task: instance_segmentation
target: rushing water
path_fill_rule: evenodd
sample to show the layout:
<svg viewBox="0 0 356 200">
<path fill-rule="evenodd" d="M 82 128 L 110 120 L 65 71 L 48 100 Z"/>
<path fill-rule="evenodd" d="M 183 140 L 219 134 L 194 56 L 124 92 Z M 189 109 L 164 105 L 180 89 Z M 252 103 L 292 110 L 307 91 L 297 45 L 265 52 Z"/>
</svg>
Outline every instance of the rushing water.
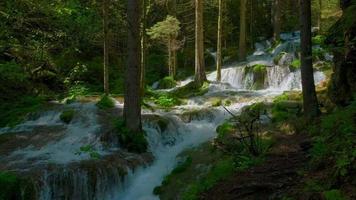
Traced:
<svg viewBox="0 0 356 200">
<path fill-rule="evenodd" d="M 149 120 L 144 122 L 144 126 L 149 144 L 149 149 L 155 160 L 148 166 L 143 165 L 135 170 L 127 168 L 129 173 L 123 178 L 117 166 L 104 164 L 97 166 L 94 172 L 84 171 L 78 168 L 69 168 L 70 164 L 92 159 L 88 153 L 77 153 L 83 145 L 90 145 L 100 156 L 109 155 L 114 152 L 113 149 L 104 148 L 100 140 L 101 126 L 97 118 L 97 108 L 93 103 L 85 104 L 78 103 L 71 105 L 64 105 L 61 110 L 44 112 L 36 119 L 28 121 L 12 129 L 8 128 L 0 129 L 0 133 L 13 132 L 27 132 L 31 133 L 39 127 L 46 126 L 57 126 L 62 128 L 57 131 L 58 138 L 38 147 L 31 145 L 13 152 L 8 159 L 15 163 L 23 165 L 33 165 L 33 169 L 40 164 L 55 164 L 63 167 L 55 172 L 46 169 L 42 170 L 39 198 L 43 200 L 48 200 L 62 198 L 84 200 L 98 199 L 102 200 L 154 200 L 159 198 L 153 195 L 153 188 L 161 184 L 163 179 L 177 164 L 177 156 L 185 150 L 199 145 L 214 138 L 216 134 L 215 128 L 230 116 L 221 108 L 213 108 L 209 103 L 210 98 L 219 98 L 232 100 L 232 104 L 227 108 L 233 112 L 237 113 L 245 106 L 260 101 L 267 101 L 286 90 L 301 90 L 301 79 L 300 70 L 291 71 L 288 66 L 295 58 L 295 54 L 299 47 L 299 33 L 281 35 L 285 41 L 268 54 L 267 50 L 271 44 L 267 41 L 255 44 L 256 51 L 248 57 L 247 62 L 232 64 L 222 69 L 222 83 L 216 82 L 216 72 L 208 73 L 207 77 L 210 81 L 209 92 L 202 96 L 189 99 L 187 105 L 177 106 L 169 110 L 157 110 L 153 112 L 149 110 L 143 110 L 143 115 L 157 115 L 161 118 L 169 121 L 167 128 L 162 131 L 157 123 Z M 256 64 L 262 64 L 267 66 L 264 81 L 264 88 L 258 91 L 251 91 L 256 78 L 249 68 Z M 71 108 L 75 110 L 77 114 L 72 123 L 64 124 L 58 119 L 62 110 Z M 325 75 L 321 72 L 314 72 L 315 83 L 318 83 L 325 79 Z M 285 52 L 278 64 L 274 64 L 273 59 L 282 52 Z M 183 115 L 196 110 L 198 114 L 189 116 L 189 120 L 184 120 Z M 192 82 L 193 78 L 180 82 L 180 87 Z M 123 105 L 117 102 L 116 107 L 121 110 Z M 88 184 L 95 179 L 95 184 Z M 209 52 L 214 56 L 215 52 Z"/>
</svg>

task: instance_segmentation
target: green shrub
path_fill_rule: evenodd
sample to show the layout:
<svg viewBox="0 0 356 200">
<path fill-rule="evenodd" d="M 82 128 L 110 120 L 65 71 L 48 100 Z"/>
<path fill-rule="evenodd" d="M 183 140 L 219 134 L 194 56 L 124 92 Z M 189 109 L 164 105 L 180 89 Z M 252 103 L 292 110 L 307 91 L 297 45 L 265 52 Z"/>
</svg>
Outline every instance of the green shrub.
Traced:
<svg viewBox="0 0 356 200">
<path fill-rule="evenodd" d="M 71 122 L 75 114 L 75 111 L 73 110 L 65 110 L 67 111 L 63 111 L 60 116 L 60 120 L 65 123 L 68 124 Z"/>
<path fill-rule="evenodd" d="M 108 109 L 113 108 L 115 107 L 115 103 L 113 99 L 109 96 L 107 95 L 103 95 L 100 100 L 96 105 L 101 109 Z"/>
<path fill-rule="evenodd" d="M 73 85 L 72 87 L 71 85 L 68 91 L 68 96 L 73 97 L 81 96 L 85 96 L 85 95 L 89 94 L 89 90 L 87 86 L 83 85 Z"/>
<path fill-rule="evenodd" d="M 142 153 L 146 152 L 148 147 L 148 143 L 145 137 L 145 133 L 144 132 L 140 132 L 136 133 L 129 131 L 125 126 L 125 124 L 123 120 L 119 119 L 114 121 L 115 128 L 117 132 L 119 140 L 120 145 L 121 145 L 129 151 L 132 152 L 138 153 Z"/>
<path fill-rule="evenodd" d="M 161 89 L 168 89 L 176 87 L 177 83 L 173 78 L 173 77 L 168 76 L 170 77 L 166 77 L 159 81 L 158 88 Z"/>
<path fill-rule="evenodd" d="M 313 45 L 324 45 L 324 44 L 326 37 L 323 35 L 318 35 L 314 37 L 313 36 L 312 41 Z"/>
</svg>

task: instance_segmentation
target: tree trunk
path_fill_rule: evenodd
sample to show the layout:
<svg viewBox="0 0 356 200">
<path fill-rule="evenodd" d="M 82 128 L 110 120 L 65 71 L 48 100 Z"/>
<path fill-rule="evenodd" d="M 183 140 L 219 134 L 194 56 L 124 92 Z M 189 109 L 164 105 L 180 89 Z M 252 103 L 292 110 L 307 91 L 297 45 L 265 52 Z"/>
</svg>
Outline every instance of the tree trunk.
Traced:
<svg viewBox="0 0 356 200">
<path fill-rule="evenodd" d="M 145 73 L 146 57 L 146 53 L 147 45 L 146 47 L 147 39 L 146 33 L 147 21 L 147 16 L 148 12 L 147 7 L 150 2 L 147 1 L 149 0 L 142 0 L 142 8 L 141 35 L 141 58 L 140 73 L 140 85 L 141 93 L 142 97 L 144 95 L 145 87 Z"/>
<path fill-rule="evenodd" d="M 311 29 L 311 0 L 300 0 L 300 12 L 301 34 L 301 71 L 302 79 L 303 99 L 304 113 L 307 118 L 313 118 L 319 115 L 318 103 L 315 88 L 313 73 L 312 58 L 312 52 Z"/>
<path fill-rule="evenodd" d="M 203 19 L 203 0 L 195 0 L 196 27 L 195 28 L 195 79 L 196 83 L 200 86 L 207 80 L 206 77 L 205 70 L 204 49 L 204 40 Z"/>
<path fill-rule="evenodd" d="M 127 66 L 125 70 L 125 87 L 124 110 L 124 118 L 126 127 L 130 132 L 137 133 L 142 131 L 141 118 L 141 104 L 140 81 L 140 65 L 141 61 L 140 56 L 141 52 L 140 29 L 140 15 L 141 11 L 140 4 L 140 0 L 128 0 L 128 31 L 128 56 L 127 60 L 128 62 Z"/>
<path fill-rule="evenodd" d="M 217 42 L 217 50 L 216 61 L 216 65 L 217 75 L 216 80 L 220 82 L 221 80 L 221 76 L 222 58 L 222 28 L 223 18 L 222 20 L 223 15 L 222 0 L 219 0 L 219 7 L 218 24 Z"/>
<path fill-rule="evenodd" d="M 246 59 L 246 16 L 247 4 L 247 0 L 240 0 L 240 31 L 239 48 L 239 60 L 242 61 Z"/>
<path fill-rule="evenodd" d="M 274 36 L 274 41 L 276 41 L 280 40 L 281 24 L 281 15 L 280 0 L 274 0 L 274 8 L 273 19 L 274 33 L 273 38 Z"/>
<path fill-rule="evenodd" d="M 103 50 L 104 57 L 104 61 L 103 66 L 104 70 L 104 93 L 108 95 L 109 93 L 109 52 L 108 30 L 108 1 L 110 0 L 103 0 L 103 24 L 104 42 L 103 46 L 104 52 Z"/>
</svg>

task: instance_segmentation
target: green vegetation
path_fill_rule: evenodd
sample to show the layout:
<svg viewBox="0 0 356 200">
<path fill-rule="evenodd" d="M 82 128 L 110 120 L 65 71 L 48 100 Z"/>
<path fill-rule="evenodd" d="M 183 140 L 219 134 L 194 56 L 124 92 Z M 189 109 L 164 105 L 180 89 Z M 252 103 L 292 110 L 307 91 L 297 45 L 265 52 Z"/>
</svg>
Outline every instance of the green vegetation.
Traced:
<svg viewBox="0 0 356 200">
<path fill-rule="evenodd" d="M 16 175 L 12 173 L 4 171 L 0 171 L 0 198 L 1 200 L 14 199 L 23 199 L 34 200 L 36 199 L 36 195 L 34 185 L 29 182 L 29 181 L 19 177 Z"/>
<path fill-rule="evenodd" d="M 125 127 L 124 122 L 122 119 L 117 119 L 113 121 L 115 128 L 115 129 L 118 135 L 119 142 L 121 146 L 127 149 L 128 151 L 138 153 L 142 153 L 146 152 L 148 147 L 148 143 L 145 137 L 145 133 L 143 132 L 135 133 L 131 132 Z"/>
<path fill-rule="evenodd" d="M 257 65 L 252 66 L 253 72 L 256 73 L 266 73 L 267 71 L 267 70 L 266 66 L 261 64 L 257 64 Z"/>
<path fill-rule="evenodd" d="M 174 77 L 167 76 L 169 77 L 166 77 L 159 81 L 158 85 L 158 89 L 168 89 L 176 87 L 177 83 L 173 78 Z"/>
<path fill-rule="evenodd" d="M 191 200 L 198 199 L 200 193 L 201 193 L 209 189 L 213 186 L 219 181 L 230 176 L 234 171 L 235 170 L 234 165 L 233 159 L 231 158 L 224 158 L 226 159 L 222 159 L 212 166 L 208 173 L 200 180 L 188 185 L 186 190 L 182 195 L 182 199 L 185 200 Z"/>
<path fill-rule="evenodd" d="M 301 65 L 301 63 L 300 59 L 296 59 L 298 60 L 292 60 L 294 61 L 290 64 L 289 68 L 291 71 L 295 71 L 299 69 L 300 69 Z"/>
<path fill-rule="evenodd" d="M 356 137 L 354 133 L 356 132 L 356 123 L 354 119 L 356 115 L 356 102 L 353 102 L 352 104 L 344 108 L 339 108 L 334 112 L 321 118 L 320 124 L 317 124 L 311 129 L 314 136 L 314 145 L 311 152 L 312 158 L 312 165 L 315 166 L 326 167 L 330 170 L 329 179 L 332 180 L 342 179 L 348 181 L 344 179 L 353 171 L 356 170 L 355 166 L 356 162 Z"/>
<path fill-rule="evenodd" d="M 177 88 L 177 89 L 170 92 L 168 93 L 178 98 L 187 98 L 197 96 L 201 96 L 208 92 L 208 86 L 209 86 L 208 82 L 205 82 L 202 87 L 200 87 L 194 82 L 192 82 L 182 87 Z"/>
<path fill-rule="evenodd" d="M 323 193 L 326 200 L 347 200 L 347 198 L 343 195 L 341 191 L 337 190 L 329 190 L 331 191 L 326 191 Z"/>
<path fill-rule="evenodd" d="M 115 103 L 113 99 L 109 96 L 107 95 L 103 95 L 100 100 L 96 105 L 101 109 L 108 109 L 113 108 L 115 107 Z"/>
<path fill-rule="evenodd" d="M 326 36 L 322 35 L 318 35 L 314 37 L 313 36 L 312 41 L 313 45 L 321 45 L 321 46 L 325 44 Z"/>
<path fill-rule="evenodd" d="M 80 155 L 83 153 L 85 153 L 89 154 L 89 156 L 93 159 L 99 159 L 101 156 L 94 148 L 92 145 L 87 145 L 80 147 L 80 150 L 75 154 Z"/>
<path fill-rule="evenodd" d="M 68 124 L 71 122 L 75 114 L 75 110 L 70 109 L 72 110 L 67 110 L 62 112 L 60 116 L 60 120 L 65 123 Z"/>
<path fill-rule="evenodd" d="M 0 127 L 8 126 L 12 127 L 20 123 L 24 120 L 26 119 L 26 117 L 29 113 L 33 113 L 38 111 L 45 106 L 45 99 L 41 97 L 27 96 L 23 96 L 25 97 L 18 97 L 21 98 L 17 101 L 4 102 L 0 104 Z"/>
</svg>

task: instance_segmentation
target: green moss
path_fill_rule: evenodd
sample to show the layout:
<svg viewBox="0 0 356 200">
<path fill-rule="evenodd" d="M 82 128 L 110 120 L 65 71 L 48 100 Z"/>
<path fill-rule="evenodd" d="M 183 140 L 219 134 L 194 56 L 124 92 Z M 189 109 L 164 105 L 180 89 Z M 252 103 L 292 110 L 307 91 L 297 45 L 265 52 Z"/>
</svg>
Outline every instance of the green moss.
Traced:
<svg viewBox="0 0 356 200">
<path fill-rule="evenodd" d="M 177 89 L 170 92 L 168 93 L 178 98 L 187 98 L 197 96 L 201 96 L 208 92 L 209 87 L 209 83 L 208 82 L 204 82 L 203 86 L 201 86 L 201 87 L 194 82 L 192 82 L 182 87 L 177 88 Z"/>
<path fill-rule="evenodd" d="M 120 145 L 128 150 L 128 151 L 138 153 L 142 153 L 146 152 L 148 147 L 148 143 L 145 137 L 145 133 L 143 132 L 132 132 L 127 129 L 123 120 L 122 119 L 118 119 L 113 121 L 115 128 L 115 129 L 118 135 Z"/>
<path fill-rule="evenodd" d="M 67 110 L 62 112 L 60 116 L 60 120 L 65 123 L 69 124 L 72 120 L 75 114 L 75 111 L 71 109 L 72 110 Z"/>
<path fill-rule="evenodd" d="M 219 181 L 228 177 L 235 171 L 234 162 L 232 158 L 222 158 L 222 159 L 212 166 L 211 170 L 200 180 L 188 185 L 186 190 L 182 195 L 182 199 L 185 200 L 189 200 L 198 199 L 200 193 L 206 191 L 211 188 Z"/>
<path fill-rule="evenodd" d="M 232 103 L 232 101 L 230 100 L 225 100 L 224 102 L 223 100 L 223 105 L 226 106 L 230 106 Z"/>
<path fill-rule="evenodd" d="M 299 69 L 300 69 L 301 65 L 301 62 L 298 58 L 297 60 L 293 60 L 293 61 L 290 65 L 289 67 L 290 71 L 294 72 L 295 71 Z"/>
<path fill-rule="evenodd" d="M 259 64 L 252 66 L 252 68 L 251 69 L 254 76 L 254 82 L 251 89 L 256 90 L 263 89 L 265 85 L 265 79 L 267 72 L 267 67 L 264 65 Z M 249 73 L 251 72 L 247 72 L 245 73 Z"/>
<path fill-rule="evenodd" d="M 175 78 L 168 76 L 170 77 L 166 77 L 159 81 L 158 88 L 161 89 L 168 89 L 176 87 L 177 83 L 174 79 Z"/>
<path fill-rule="evenodd" d="M 99 159 L 101 156 L 94 148 L 92 145 L 84 145 L 86 146 L 81 146 L 79 151 L 75 154 L 81 155 L 80 154 L 84 153 L 89 154 L 90 158 L 95 159 Z"/>
<path fill-rule="evenodd" d="M 258 65 L 255 65 L 251 68 L 253 68 L 253 72 L 256 73 L 266 73 L 267 71 L 267 67 L 266 66 L 261 64 L 256 64 Z"/>
<path fill-rule="evenodd" d="M 220 99 L 213 99 L 211 103 L 212 106 L 214 107 L 218 107 L 222 105 L 222 100 Z"/>
<path fill-rule="evenodd" d="M 101 109 L 108 109 L 113 108 L 115 107 L 115 103 L 113 99 L 109 96 L 107 95 L 103 95 L 100 100 L 96 105 Z"/>
</svg>

